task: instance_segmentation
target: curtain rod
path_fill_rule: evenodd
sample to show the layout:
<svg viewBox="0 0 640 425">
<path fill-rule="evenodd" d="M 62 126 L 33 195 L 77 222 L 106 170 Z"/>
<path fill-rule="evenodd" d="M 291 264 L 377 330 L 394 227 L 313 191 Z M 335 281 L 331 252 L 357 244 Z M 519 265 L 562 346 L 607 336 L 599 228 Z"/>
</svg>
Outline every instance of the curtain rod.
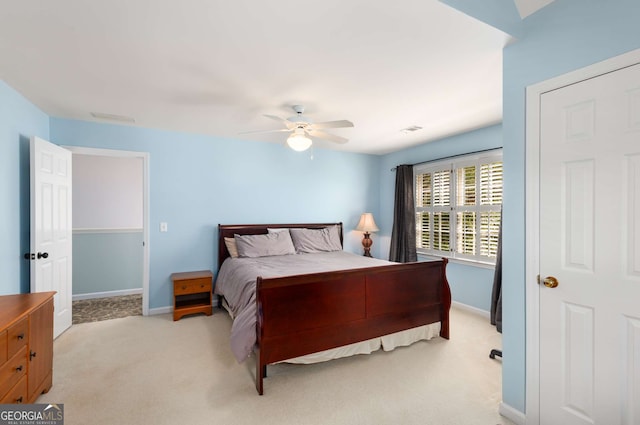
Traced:
<svg viewBox="0 0 640 425">
<path fill-rule="evenodd" d="M 502 149 L 502 147 L 498 148 L 492 148 L 464 153 L 450 156 L 442 157 L 421 162 L 412 164 L 406 164 L 412 166 L 413 166 L 425 164 L 438 161 L 464 156 L 477 154 L 496 150 Z M 396 171 L 397 167 L 398 166 L 391 168 L 390 171 Z"/>
</svg>

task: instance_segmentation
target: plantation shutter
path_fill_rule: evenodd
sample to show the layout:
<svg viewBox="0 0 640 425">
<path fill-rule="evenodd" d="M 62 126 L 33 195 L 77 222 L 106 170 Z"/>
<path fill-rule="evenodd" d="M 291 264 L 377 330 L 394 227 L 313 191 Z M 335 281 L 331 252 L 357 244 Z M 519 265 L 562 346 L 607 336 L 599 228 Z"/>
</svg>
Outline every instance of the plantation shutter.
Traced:
<svg viewBox="0 0 640 425">
<path fill-rule="evenodd" d="M 414 166 L 416 193 L 416 245 L 418 253 L 494 264 L 497 252 L 500 223 L 500 211 L 502 203 L 503 177 L 502 155 L 500 150 L 485 154 L 460 157 L 455 161 L 442 161 Z"/>
</svg>

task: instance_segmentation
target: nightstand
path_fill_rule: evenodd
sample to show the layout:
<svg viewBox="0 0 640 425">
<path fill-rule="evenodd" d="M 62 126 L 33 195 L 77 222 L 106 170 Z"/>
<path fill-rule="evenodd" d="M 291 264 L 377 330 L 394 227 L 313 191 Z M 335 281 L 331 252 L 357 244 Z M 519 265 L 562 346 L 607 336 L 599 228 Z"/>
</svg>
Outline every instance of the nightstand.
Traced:
<svg viewBox="0 0 640 425">
<path fill-rule="evenodd" d="M 174 304 L 173 317 L 174 322 L 186 315 L 198 313 L 203 313 L 209 316 L 212 314 L 212 272 L 208 270 L 199 271 L 174 273 L 171 276 L 173 283 Z"/>
</svg>

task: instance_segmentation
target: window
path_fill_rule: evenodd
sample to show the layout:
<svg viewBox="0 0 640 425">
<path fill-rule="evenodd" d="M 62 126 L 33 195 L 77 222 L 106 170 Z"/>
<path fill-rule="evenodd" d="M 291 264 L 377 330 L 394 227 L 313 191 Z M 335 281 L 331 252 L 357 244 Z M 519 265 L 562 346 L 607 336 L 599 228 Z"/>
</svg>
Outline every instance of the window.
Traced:
<svg viewBox="0 0 640 425">
<path fill-rule="evenodd" d="M 450 160 L 426 163 L 414 166 L 414 171 L 416 198 L 416 216 L 417 252 L 423 254 L 494 264 L 497 253 L 502 201 L 503 178 L 502 149 L 476 154 L 458 157 Z"/>
</svg>

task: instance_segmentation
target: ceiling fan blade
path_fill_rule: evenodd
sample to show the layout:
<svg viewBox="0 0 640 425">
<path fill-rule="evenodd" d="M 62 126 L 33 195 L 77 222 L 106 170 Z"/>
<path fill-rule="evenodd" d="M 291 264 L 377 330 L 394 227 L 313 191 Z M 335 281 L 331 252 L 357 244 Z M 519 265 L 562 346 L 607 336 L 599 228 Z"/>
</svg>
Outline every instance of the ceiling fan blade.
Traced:
<svg viewBox="0 0 640 425">
<path fill-rule="evenodd" d="M 248 131 L 237 133 L 240 134 L 248 134 L 263 133 L 282 132 L 289 132 L 292 130 L 288 129 L 277 129 L 275 130 L 260 130 Z"/>
<path fill-rule="evenodd" d="M 348 139 L 335 135 L 322 131 L 312 129 L 312 130 L 307 131 L 307 132 L 310 136 L 325 140 L 327 140 L 336 143 L 343 144 L 348 142 Z"/>
<path fill-rule="evenodd" d="M 332 121 L 316 123 L 312 124 L 313 127 L 317 129 L 331 128 L 335 128 L 354 127 L 354 125 L 351 121 L 345 120 L 335 120 L 337 121 Z"/>
<path fill-rule="evenodd" d="M 295 123 L 292 122 L 287 119 L 279 117 L 274 115 L 264 114 L 263 116 L 280 122 L 284 122 L 288 129 L 295 127 Z"/>
</svg>

